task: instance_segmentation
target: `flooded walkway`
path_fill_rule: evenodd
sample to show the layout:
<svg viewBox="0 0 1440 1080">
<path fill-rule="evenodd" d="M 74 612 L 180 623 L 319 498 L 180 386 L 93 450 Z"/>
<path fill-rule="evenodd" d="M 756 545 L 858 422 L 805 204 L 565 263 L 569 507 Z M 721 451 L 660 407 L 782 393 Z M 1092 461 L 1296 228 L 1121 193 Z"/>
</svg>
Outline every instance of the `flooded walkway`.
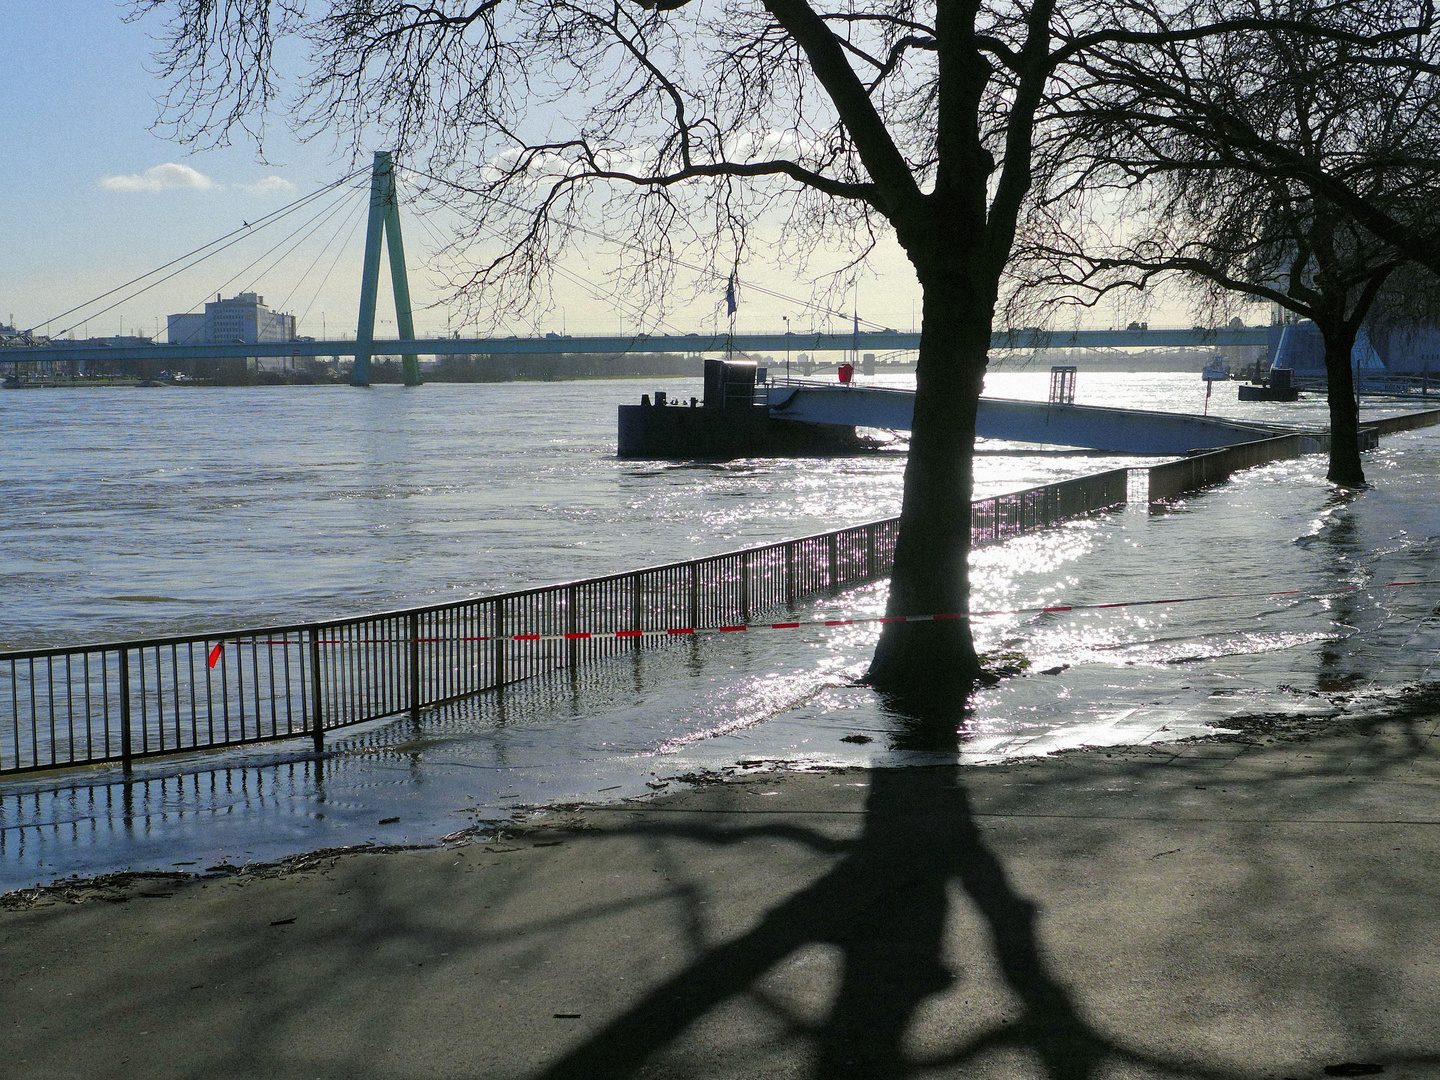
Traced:
<svg viewBox="0 0 1440 1080">
<path fill-rule="evenodd" d="M 102 768 L 8 780 L 0 788 L 0 890 L 115 870 L 202 870 L 343 845 L 428 843 L 539 804 L 619 800 L 677 788 L 694 773 L 800 765 L 925 763 L 948 759 L 852 680 L 863 671 L 875 634 L 869 627 L 775 632 L 702 640 L 516 686 L 455 705 L 331 736 L 321 756 L 301 741 L 145 763 L 127 779 L 118 769 Z M 1440 432 L 1394 435 L 1366 459 L 1372 487 L 1360 493 L 1339 492 L 1323 482 L 1323 460 L 1310 458 L 1258 468 L 1157 515 L 1135 506 L 976 553 L 976 609 L 998 609 L 1245 593 L 1239 600 L 1002 617 L 977 627 L 984 649 L 1027 657 L 1029 670 L 977 696 L 961 730 L 963 760 L 981 763 L 1087 745 L 1140 745 L 1230 728 L 1255 729 L 1276 718 L 1326 718 L 1351 709 L 1403 708 L 1440 675 L 1440 583 L 1388 588 L 1386 582 L 1440 580 L 1440 504 L 1433 487 L 1440 470 Z M 799 613 L 853 617 L 881 612 L 882 587 L 834 598 Z"/>
</svg>

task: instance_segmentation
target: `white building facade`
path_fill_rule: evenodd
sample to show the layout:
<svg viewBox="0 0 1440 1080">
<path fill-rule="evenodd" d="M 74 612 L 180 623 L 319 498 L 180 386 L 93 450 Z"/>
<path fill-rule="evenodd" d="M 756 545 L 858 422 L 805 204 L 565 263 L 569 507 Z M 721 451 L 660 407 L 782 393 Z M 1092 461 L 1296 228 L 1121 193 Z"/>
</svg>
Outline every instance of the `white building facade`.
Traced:
<svg viewBox="0 0 1440 1080">
<path fill-rule="evenodd" d="M 294 315 L 273 311 L 265 305 L 263 296 L 252 292 L 246 292 L 225 300 L 218 295 L 215 301 L 206 303 L 204 313 L 171 314 L 167 320 L 167 340 L 172 344 L 220 344 L 293 341 L 296 337 L 296 321 Z"/>
</svg>

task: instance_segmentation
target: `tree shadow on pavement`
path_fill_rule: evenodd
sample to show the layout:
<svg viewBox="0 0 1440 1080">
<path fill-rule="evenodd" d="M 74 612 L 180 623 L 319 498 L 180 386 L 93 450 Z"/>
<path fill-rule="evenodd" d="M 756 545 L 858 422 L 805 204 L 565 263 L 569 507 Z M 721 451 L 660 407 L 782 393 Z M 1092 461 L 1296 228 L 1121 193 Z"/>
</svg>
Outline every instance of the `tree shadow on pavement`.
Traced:
<svg viewBox="0 0 1440 1080">
<path fill-rule="evenodd" d="M 960 1069 L 994 1051 L 1021 1052 L 1055 1080 L 1079 1080 L 1098 1075 L 1107 1063 L 1130 1062 L 1164 1074 L 1217 1077 L 1230 1074 L 1154 1059 L 1114 1044 L 1087 1023 L 1068 990 L 1048 969 L 1037 933 L 1037 907 L 1018 892 L 977 825 L 958 766 L 875 770 L 860 832 L 826 874 L 773 907 L 749 931 L 700 952 L 684 970 L 655 986 L 624 1013 L 536 1075 L 541 1080 L 595 1080 L 656 1074 L 653 1059 L 714 1010 L 744 995 L 783 1012 L 757 985 L 766 974 L 806 946 L 829 945 L 843 956 L 841 980 L 824 1021 L 809 1025 L 789 1014 L 782 1018 L 789 1031 L 811 1042 L 811 1075 L 826 1078 L 898 1078 L 937 1068 Z M 982 918 L 994 960 L 1008 989 L 1021 1004 L 1020 1015 L 978 1031 L 966 1021 L 970 1037 L 938 1059 L 919 1060 L 906 1046 L 908 1034 L 927 1000 L 950 989 L 956 978 L 946 963 L 945 938 L 951 898 L 957 885 Z M 683 824 L 634 826 L 631 830 L 723 846 L 769 834 L 792 841 L 805 831 L 793 825 L 739 827 Z M 957 746 L 957 713 L 928 707 L 899 713 L 896 743 L 932 749 Z M 834 850 L 836 841 L 813 831 L 807 839 L 816 850 Z"/>
</svg>

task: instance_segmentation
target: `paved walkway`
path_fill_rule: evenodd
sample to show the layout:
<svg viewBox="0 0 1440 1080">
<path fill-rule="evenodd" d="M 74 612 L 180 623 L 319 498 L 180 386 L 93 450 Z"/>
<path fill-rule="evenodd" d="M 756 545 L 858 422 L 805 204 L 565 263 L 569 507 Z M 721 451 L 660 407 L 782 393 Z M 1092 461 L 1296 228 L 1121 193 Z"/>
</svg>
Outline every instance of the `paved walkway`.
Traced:
<svg viewBox="0 0 1440 1080">
<path fill-rule="evenodd" d="M 747 775 L 655 801 L 552 811 L 499 840 L 418 852 L 313 857 L 288 868 L 188 881 L 148 877 L 47 894 L 0 915 L 0 1072 L 19 1077 L 605 1078 L 610 1077 L 1321 1077 L 1327 1065 L 1383 1065 L 1385 1077 L 1440 1077 L 1440 702 L 1420 692 L 1387 698 L 1382 712 L 1355 711 L 1294 739 L 1260 718 L 1232 741 L 1079 753 L 1015 765 Z"/>
</svg>

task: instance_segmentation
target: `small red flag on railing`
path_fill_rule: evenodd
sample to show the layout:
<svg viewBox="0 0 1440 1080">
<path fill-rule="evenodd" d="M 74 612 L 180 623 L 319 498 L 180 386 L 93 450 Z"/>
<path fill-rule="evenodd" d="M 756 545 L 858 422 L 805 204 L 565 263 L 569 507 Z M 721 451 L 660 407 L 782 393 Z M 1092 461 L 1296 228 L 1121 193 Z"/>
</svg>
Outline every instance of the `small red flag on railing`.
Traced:
<svg viewBox="0 0 1440 1080">
<path fill-rule="evenodd" d="M 216 667 L 221 657 L 223 650 L 223 643 L 217 643 L 210 651 L 207 658 L 207 666 L 212 669 Z"/>
</svg>

